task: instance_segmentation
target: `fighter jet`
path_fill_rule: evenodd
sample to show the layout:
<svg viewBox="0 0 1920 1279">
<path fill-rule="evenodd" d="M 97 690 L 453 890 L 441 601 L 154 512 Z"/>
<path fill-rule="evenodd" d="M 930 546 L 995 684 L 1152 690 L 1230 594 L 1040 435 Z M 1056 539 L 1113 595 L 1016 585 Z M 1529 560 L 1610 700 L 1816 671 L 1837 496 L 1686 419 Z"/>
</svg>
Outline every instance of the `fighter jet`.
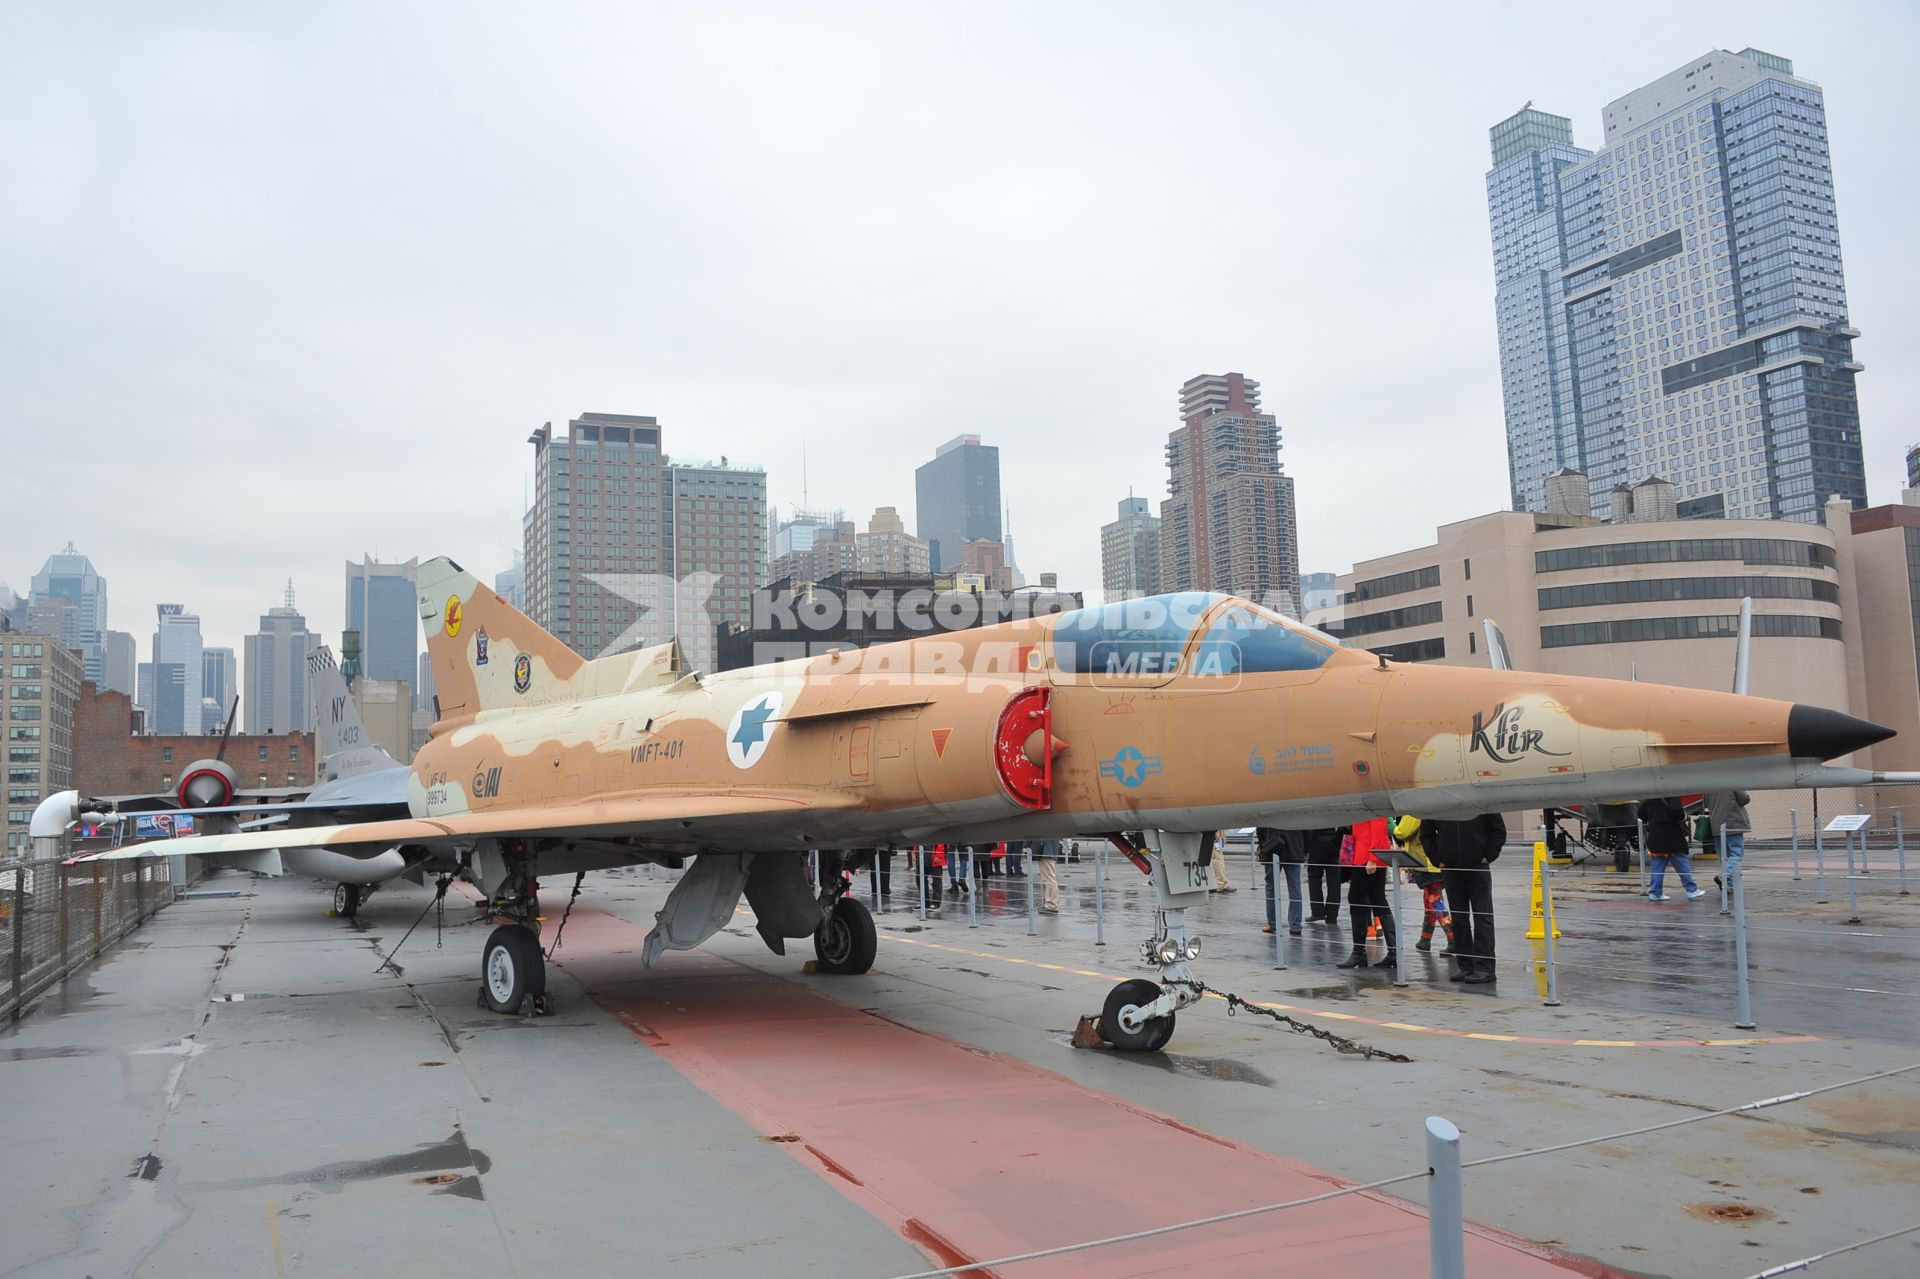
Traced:
<svg viewBox="0 0 1920 1279">
<path fill-rule="evenodd" d="M 176 790 L 170 793 L 82 799 L 71 791 L 65 806 L 99 821 L 132 815 L 150 806 L 165 806 L 173 816 L 190 815 L 204 823 L 226 823 L 230 830 L 266 832 L 408 816 L 408 768 L 370 739 L 331 651 L 322 645 L 307 652 L 306 660 L 318 755 L 317 781 L 310 789 L 280 788 L 270 791 L 237 789 L 232 769 L 219 756 L 188 765 Z M 275 877 L 288 872 L 334 882 L 334 914 L 351 919 L 366 896 L 380 884 L 404 875 L 419 879 L 430 870 L 452 870 L 456 863 L 426 847 L 396 845 L 382 850 L 349 854 L 297 842 L 282 834 L 271 848 L 248 847 L 207 854 L 214 863 Z M 139 850 L 156 855 L 178 855 L 171 841 L 163 845 L 138 845 Z"/>
<path fill-rule="evenodd" d="M 745 897 L 771 950 L 811 935 L 822 971 L 864 973 L 877 956 L 874 923 L 839 872 L 879 846 L 1076 836 L 1110 838 L 1153 877 L 1156 927 L 1141 949 L 1162 980 L 1124 982 L 1108 995 L 1101 1029 L 1118 1048 L 1151 1050 L 1167 1043 L 1177 1010 L 1199 999 L 1190 965 L 1201 949 L 1184 913 L 1207 899 L 1206 831 L 1245 826 L 1320 827 L 1401 812 L 1436 818 L 1659 794 L 1867 783 L 1873 773 L 1824 763 L 1891 736 L 1890 730 L 1822 708 L 1730 694 L 1590 678 L 1396 663 L 1350 647 L 1241 598 L 1188 592 L 710 675 L 682 669 L 674 644 L 585 661 L 448 558 L 417 569 L 419 606 L 438 693 L 439 719 L 408 773 L 409 818 L 170 841 L 179 854 L 300 845 L 363 858 L 396 846 L 471 847 L 471 873 L 493 929 L 482 950 L 482 1001 L 497 1012 L 540 1011 L 546 1002 L 537 889 L 541 878 L 646 862 L 684 869 L 644 947 L 643 961 L 706 941 Z M 822 849 L 827 874 L 808 882 L 805 851 Z"/>
</svg>

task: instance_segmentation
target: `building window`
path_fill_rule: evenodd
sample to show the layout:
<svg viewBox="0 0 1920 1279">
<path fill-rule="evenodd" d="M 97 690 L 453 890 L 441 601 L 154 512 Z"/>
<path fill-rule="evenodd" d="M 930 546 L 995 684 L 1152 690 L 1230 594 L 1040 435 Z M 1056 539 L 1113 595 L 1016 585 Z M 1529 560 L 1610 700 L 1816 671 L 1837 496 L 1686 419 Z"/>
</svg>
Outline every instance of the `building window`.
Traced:
<svg viewBox="0 0 1920 1279">
<path fill-rule="evenodd" d="M 162 759 L 163 763 L 169 763 L 173 762 L 173 749 L 170 745 L 162 748 Z"/>
<path fill-rule="evenodd" d="M 269 749 L 267 745 L 263 744 L 257 747 L 257 757 L 259 761 L 264 762 L 268 760 L 269 756 Z"/>
<path fill-rule="evenodd" d="M 1437 565 L 1356 583 L 1353 590 L 1344 597 L 1345 603 L 1359 603 L 1440 585 L 1440 574 Z"/>
</svg>

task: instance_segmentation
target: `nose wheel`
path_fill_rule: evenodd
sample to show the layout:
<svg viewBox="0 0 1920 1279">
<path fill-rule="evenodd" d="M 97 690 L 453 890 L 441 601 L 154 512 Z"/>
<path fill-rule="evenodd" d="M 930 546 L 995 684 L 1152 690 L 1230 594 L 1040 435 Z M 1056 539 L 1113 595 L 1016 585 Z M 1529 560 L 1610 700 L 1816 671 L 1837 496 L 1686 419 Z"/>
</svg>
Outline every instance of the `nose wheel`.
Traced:
<svg viewBox="0 0 1920 1279">
<path fill-rule="evenodd" d="M 1099 1024 L 1100 1036 L 1119 1051 L 1138 1052 L 1159 1051 L 1169 1041 L 1175 1028 L 1175 1014 L 1170 1011 L 1155 1016 L 1153 1009 L 1163 995 L 1160 985 L 1145 979 L 1132 979 L 1115 986 L 1106 998 Z"/>
</svg>

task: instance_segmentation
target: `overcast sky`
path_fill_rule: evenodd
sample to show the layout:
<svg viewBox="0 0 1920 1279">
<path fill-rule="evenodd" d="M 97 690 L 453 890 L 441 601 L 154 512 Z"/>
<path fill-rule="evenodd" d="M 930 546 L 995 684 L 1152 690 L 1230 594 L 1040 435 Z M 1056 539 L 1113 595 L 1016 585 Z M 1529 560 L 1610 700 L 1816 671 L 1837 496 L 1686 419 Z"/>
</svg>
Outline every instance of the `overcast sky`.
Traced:
<svg viewBox="0 0 1920 1279">
<path fill-rule="evenodd" d="M 1604 104 L 1714 48 L 1767 48 L 1825 87 L 1856 351 L 1871 500 L 1896 501 L 1920 395 L 1913 86 L 1920 20 L 1912 4 L 1608 5 L 1605 21 L 1552 5 L 1034 4 L 58 4 L 0 0 L 0 571 L 16 590 L 69 539 L 110 579 L 111 624 L 149 644 L 158 600 L 200 612 L 207 644 L 238 645 L 292 577 L 310 624 L 338 643 L 345 558 L 449 555 L 490 577 L 517 547 L 533 427 L 590 410 L 657 415 L 672 455 L 763 463 L 776 505 L 799 504 L 804 437 L 810 502 L 864 521 L 877 504 L 913 509 L 912 469 L 963 430 L 997 445 L 1021 566 L 1098 597 L 1100 527 L 1129 490 L 1160 500 L 1179 383 L 1198 373 L 1240 371 L 1260 380 L 1298 490 L 1302 568 L 1331 571 L 1431 540 L 1434 525 L 1505 506 L 1506 474 L 1484 181 L 1488 127 L 1527 103 L 1574 118 L 1576 143 L 1597 147 Z"/>
</svg>

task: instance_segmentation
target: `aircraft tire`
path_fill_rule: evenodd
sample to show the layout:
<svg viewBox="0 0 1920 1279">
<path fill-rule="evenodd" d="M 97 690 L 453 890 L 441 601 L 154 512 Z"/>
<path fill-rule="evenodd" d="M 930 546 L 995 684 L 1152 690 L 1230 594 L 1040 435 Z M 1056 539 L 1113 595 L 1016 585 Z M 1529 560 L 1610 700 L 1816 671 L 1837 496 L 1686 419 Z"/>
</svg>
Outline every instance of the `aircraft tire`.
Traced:
<svg viewBox="0 0 1920 1279">
<path fill-rule="evenodd" d="M 832 913 L 814 933 L 817 967 L 824 972 L 841 975 L 856 975 L 870 971 L 877 954 L 877 932 L 872 916 L 865 905 L 849 897 L 842 897 L 835 903 Z"/>
<path fill-rule="evenodd" d="M 1100 1036 L 1119 1051 L 1134 1052 L 1158 1051 L 1170 1040 L 1176 1022 L 1173 1013 L 1148 1022 L 1129 1032 L 1120 1024 L 1120 1014 L 1128 1005 L 1139 1006 L 1151 1003 L 1160 996 L 1160 988 L 1154 982 L 1144 979 L 1132 979 L 1114 986 L 1106 999 L 1099 1023 Z"/>
<path fill-rule="evenodd" d="M 336 917 L 352 919 L 356 914 L 362 898 L 359 884 L 341 883 L 336 885 L 333 896 L 333 912 Z"/>
<path fill-rule="evenodd" d="M 497 927 L 488 937 L 483 953 L 481 997 L 485 1007 L 497 1013 L 518 1014 L 528 999 L 544 996 L 544 960 L 536 936 L 523 925 L 511 924 Z"/>
</svg>

